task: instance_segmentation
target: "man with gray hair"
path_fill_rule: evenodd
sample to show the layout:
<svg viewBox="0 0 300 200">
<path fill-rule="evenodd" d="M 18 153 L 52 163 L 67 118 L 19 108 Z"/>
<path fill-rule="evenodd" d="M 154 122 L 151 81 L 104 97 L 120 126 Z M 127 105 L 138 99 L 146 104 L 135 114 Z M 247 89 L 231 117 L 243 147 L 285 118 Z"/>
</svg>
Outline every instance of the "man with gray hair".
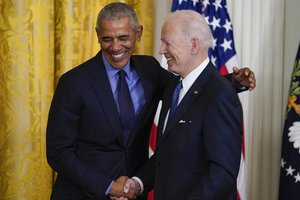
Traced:
<svg viewBox="0 0 300 200">
<path fill-rule="evenodd" d="M 209 27 L 202 16 L 197 12 L 189 10 L 182 10 L 171 14 L 166 20 L 161 31 L 162 44 L 160 50 L 160 54 L 164 54 L 167 59 L 168 69 L 181 77 L 169 82 L 163 96 L 163 103 L 158 125 L 157 142 L 156 151 L 150 159 L 135 175 L 132 179 L 128 179 L 124 187 L 124 191 L 134 188 L 144 194 L 154 187 L 154 200 L 201 200 L 236 200 L 236 182 L 239 169 L 242 138 L 242 108 L 234 87 L 223 77 L 219 73 L 208 58 L 208 50 L 212 43 L 212 35 Z"/>
</svg>

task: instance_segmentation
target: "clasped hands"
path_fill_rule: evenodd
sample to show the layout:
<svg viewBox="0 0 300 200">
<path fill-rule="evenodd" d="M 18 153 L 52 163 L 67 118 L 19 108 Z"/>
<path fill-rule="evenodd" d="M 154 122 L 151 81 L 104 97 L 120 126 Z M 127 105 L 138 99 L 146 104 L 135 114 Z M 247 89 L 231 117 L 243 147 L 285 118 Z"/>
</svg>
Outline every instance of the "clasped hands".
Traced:
<svg viewBox="0 0 300 200">
<path fill-rule="evenodd" d="M 141 189 L 139 184 L 136 180 L 132 179 L 130 179 L 126 176 L 121 176 L 115 181 L 113 183 L 109 192 L 109 195 L 112 200 L 130 200 L 135 199 L 140 195 L 140 191 Z"/>
</svg>

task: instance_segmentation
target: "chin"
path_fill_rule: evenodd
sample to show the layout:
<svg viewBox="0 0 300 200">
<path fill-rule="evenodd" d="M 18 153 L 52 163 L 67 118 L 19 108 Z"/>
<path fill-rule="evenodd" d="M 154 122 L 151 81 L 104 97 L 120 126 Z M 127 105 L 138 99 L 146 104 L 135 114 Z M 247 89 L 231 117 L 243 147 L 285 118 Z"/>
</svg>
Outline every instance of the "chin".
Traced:
<svg viewBox="0 0 300 200">
<path fill-rule="evenodd" d="M 172 66 L 170 65 L 168 65 L 168 71 L 173 72 L 174 72 L 174 70 Z"/>
<path fill-rule="evenodd" d="M 115 64 L 114 66 L 119 69 L 121 69 L 127 64 Z"/>
</svg>

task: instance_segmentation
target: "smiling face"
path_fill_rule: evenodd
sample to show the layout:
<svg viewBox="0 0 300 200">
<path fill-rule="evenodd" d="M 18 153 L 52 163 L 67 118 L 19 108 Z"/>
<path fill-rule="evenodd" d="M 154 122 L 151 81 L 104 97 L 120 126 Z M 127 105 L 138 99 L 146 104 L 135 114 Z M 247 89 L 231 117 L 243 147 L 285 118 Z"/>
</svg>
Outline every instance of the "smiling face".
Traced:
<svg viewBox="0 0 300 200">
<path fill-rule="evenodd" d="M 183 77 L 187 74 L 190 66 L 191 56 L 191 44 L 185 36 L 180 27 L 181 27 L 179 23 L 179 25 L 174 21 L 166 21 L 162 28 L 161 35 L 161 39 L 162 43 L 160 49 L 160 54 L 164 54 L 167 60 L 168 68 L 168 70 L 177 74 Z"/>
<path fill-rule="evenodd" d="M 100 27 L 98 31 L 97 30 L 98 41 L 100 45 L 103 54 L 110 64 L 115 68 L 122 68 L 126 65 L 135 49 L 135 42 L 141 38 L 142 31 L 142 27 L 140 25 L 135 31 L 132 21 L 130 17 L 125 17 L 118 19 L 102 19 L 100 22 Z"/>
</svg>

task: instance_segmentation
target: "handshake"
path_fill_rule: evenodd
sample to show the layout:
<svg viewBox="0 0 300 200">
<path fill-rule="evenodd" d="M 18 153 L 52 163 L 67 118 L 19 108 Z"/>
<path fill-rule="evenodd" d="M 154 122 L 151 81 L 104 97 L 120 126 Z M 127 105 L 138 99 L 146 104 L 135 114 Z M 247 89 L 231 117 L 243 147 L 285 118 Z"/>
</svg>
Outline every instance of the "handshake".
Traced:
<svg viewBox="0 0 300 200">
<path fill-rule="evenodd" d="M 141 189 L 140 185 L 136 180 L 132 179 L 130 179 L 126 176 L 121 176 L 115 181 L 113 183 L 110 189 L 109 193 L 110 199 L 115 200 L 127 200 L 136 199 L 141 193 Z"/>
</svg>

